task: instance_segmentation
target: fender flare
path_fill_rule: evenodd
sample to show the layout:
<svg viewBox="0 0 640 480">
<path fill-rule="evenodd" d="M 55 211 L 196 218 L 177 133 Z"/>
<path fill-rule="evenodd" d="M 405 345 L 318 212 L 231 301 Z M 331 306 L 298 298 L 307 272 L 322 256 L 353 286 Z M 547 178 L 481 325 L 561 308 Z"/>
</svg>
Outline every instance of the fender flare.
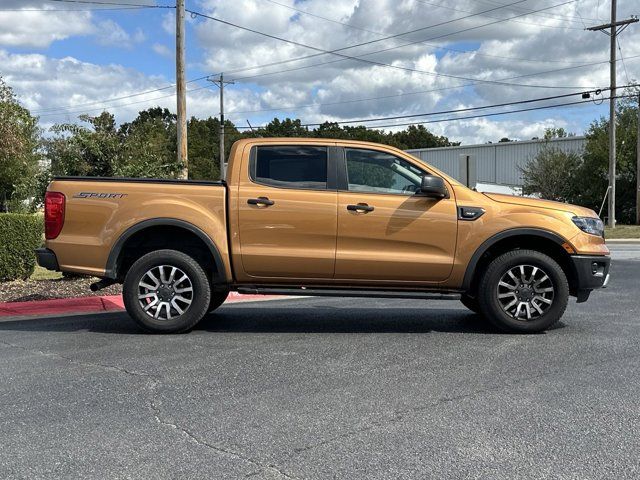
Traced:
<svg viewBox="0 0 640 480">
<path fill-rule="evenodd" d="M 466 268 L 461 289 L 467 292 L 471 286 L 471 281 L 476 271 L 477 265 L 484 254 L 495 244 L 507 238 L 517 236 L 541 237 L 556 242 L 559 246 L 568 241 L 559 235 L 553 232 L 547 230 L 536 228 L 513 228 L 498 233 L 485 240 L 476 250 L 472 256 Z"/>
<path fill-rule="evenodd" d="M 206 233 L 196 226 L 188 222 L 182 220 L 170 218 L 155 218 L 142 221 L 130 227 L 123 233 L 113 245 L 109 254 L 105 268 L 105 278 L 116 279 L 118 274 L 117 269 L 117 262 L 121 252 L 127 240 L 137 233 L 151 227 L 162 226 L 170 226 L 183 228 L 194 234 L 203 241 L 208 248 L 214 260 L 217 272 L 213 276 L 214 281 L 226 284 L 227 280 L 223 260 L 217 247 L 210 237 Z"/>
</svg>

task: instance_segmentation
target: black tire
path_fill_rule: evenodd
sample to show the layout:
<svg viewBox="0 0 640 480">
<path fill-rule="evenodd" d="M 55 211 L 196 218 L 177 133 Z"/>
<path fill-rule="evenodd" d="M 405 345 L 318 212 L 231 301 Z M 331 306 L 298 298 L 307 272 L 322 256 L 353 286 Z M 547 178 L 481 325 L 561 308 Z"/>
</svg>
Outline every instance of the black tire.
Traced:
<svg viewBox="0 0 640 480">
<path fill-rule="evenodd" d="M 477 298 L 474 298 L 463 294 L 460 300 L 462 304 L 470 310 L 475 313 L 480 313 L 479 306 Z"/>
<path fill-rule="evenodd" d="M 211 299 L 211 287 L 207 276 L 197 261 L 185 253 L 173 250 L 166 249 L 151 252 L 138 259 L 131 267 L 127 273 L 123 287 L 123 298 L 126 310 L 133 320 L 146 331 L 154 333 L 182 333 L 190 330 L 202 319 L 207 312 Z M 183 296 L 176 293 L 176 288 L 186 284 L 157 282 L 160 287 L 150 291 L 140 286 L 145 276 L 149 272 L 161 266 L 181 270 L 187 277 L 188 282 L 186 289 L 191 288 L 191 292 L 187 292 L 184 296 L 191 295 L 190 302 L 187 306 L 181 301 L 176 307 L 172 307 L 173 295 Z M 156 318 L 144 309 L 138 297 L 142 293 L 152 295 L 156 296 L 146 300 L 147 309 L 155 298 L 156 306 L 161 299 L 167 306 L 155 307 L 155 311 L 160 310 L 160 314 L 170 318 Z M 183 313 L 179 313 L 175 308 L 183 309 Z M 153 305 L 149 311 L 154 312 Z M 179 314 L 171 315 L 172 311 Z"/>
<path fill-rule="evenodd" d="M 225 301 L 229 295 L 229 291 L 212 291 L 209 305 L 208 312 L 212 312 L 221 306 Z"/>
<path fill-rule="evenodd" d="M 567 306 L 569 294 L 569 288 L 566 275 L 558 263 L 550 257 L 540 252 L 532 250 L 514 250 L 501 255 L 494 259 L 487 267 L 480 279 L 477 299 L 481 314 L 490 322 L 500 330 L 511 333 L 536 333 L 546 330 L 560 320 Z M 504 275 L 508 274 L 509 270 L 520 265 L 540 268 L 548 277 L 547 284 L 553 287 L 553 297 L 549 306 L 535 318 L 529 319 L 516 318 L 505 311 L 498 297 L 498 285 Z M 537 295 L 529 289 L 528 294 Z M 519 317 L 517 310 L 514 315 Z M 513 297 L 519 302 L 518 298 Z"/>
</svg>

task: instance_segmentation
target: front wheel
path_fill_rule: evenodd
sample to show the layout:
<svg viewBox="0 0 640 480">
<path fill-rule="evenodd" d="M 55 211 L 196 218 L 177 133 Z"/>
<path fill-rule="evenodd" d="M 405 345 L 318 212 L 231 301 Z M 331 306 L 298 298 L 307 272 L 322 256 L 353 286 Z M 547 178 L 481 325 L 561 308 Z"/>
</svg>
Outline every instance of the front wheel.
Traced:
<svg viewBox="0 0 640 480">
<path fill-rule="evenodd" d="M 477 297 L 480 311 L 490 322 L 503 331 L 514 333 L 534 333 L 544 331 L 556 323 L 562 316 L 568 303 L 569 289 L 567 278 L 559 264 L 549 256 L 535 250 L 514 250 L 498 256 L 488 266 L 481 278 Z"/>
<path fill-rule="evenodd" d="M 197 261 L 187 254 L 173 250 L 166 249 L 151 252 L 138 259 L 131 267 L 127 273 L 123 287 L 123 299 L 127 311 L 134 321 L 144 329 L 154 333 L 179 333 L 187 331 L 194 327 L 208 311 L 211 295 L 210 283 L 204 271 Z"/>
</svg>

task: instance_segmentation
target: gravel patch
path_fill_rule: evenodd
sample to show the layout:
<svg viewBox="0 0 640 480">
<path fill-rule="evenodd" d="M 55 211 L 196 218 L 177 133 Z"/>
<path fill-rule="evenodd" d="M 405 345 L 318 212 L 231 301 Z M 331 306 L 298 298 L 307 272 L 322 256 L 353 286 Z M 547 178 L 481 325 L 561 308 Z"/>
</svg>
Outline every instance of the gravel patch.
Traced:
<svg viewBox="0 0 640 480">
<path fill-rule="evenodd" d="M 121 284 L 116 284 L 93 293 L 89 288 L 90 284 L 98 280 L 98 278 L 92 277 L 78 277 L 76 278 L 66 278 L 50 280 L 19 280 L 0 283 L 0 302 L 18 302 L 77 297 L 109 295 L 116 295 L 121 293 Z"/>
</svg>

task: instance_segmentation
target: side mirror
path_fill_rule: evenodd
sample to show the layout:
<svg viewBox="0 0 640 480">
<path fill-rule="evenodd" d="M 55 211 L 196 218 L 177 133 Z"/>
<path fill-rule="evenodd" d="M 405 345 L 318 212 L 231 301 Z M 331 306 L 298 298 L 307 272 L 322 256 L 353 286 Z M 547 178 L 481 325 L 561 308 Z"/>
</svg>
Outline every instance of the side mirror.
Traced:
<svg viewBox="0 0 640 480">
<path fill-rule="evenodd" d="M 423 175 L 419 194 L 429 197 L 441 199 L 447 197 L 448 193 L 444 180 L 440 177 L 435 176 L 431 175 Z"/>
</svg>

